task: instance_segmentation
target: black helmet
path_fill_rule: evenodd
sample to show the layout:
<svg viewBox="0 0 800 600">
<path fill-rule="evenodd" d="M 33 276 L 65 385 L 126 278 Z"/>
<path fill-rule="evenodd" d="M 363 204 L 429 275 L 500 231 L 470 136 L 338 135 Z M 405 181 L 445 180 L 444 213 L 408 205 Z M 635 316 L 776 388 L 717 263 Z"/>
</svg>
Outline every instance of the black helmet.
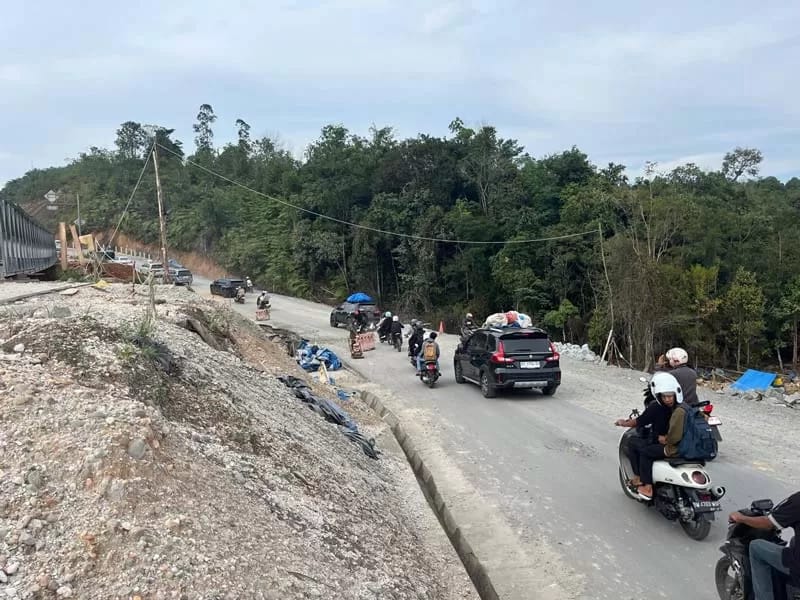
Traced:
<svg viewBox="0 0 800 600">
<path fill-rule="evenodd" d="M 437 332 L 433 331 L 432 331 L 429 336 L 431 340 L 436 339 L 437 335 Z"/>
</svg>

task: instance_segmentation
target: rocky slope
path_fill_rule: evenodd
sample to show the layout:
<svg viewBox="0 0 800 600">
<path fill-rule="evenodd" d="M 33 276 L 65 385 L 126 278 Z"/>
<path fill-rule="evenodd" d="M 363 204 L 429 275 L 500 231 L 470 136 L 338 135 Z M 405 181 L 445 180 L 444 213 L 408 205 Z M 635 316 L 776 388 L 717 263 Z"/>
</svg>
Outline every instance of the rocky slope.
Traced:
<svg viewBox="0 0 800 600">
<path fill-rule="evenodd" d="M 52 295 L 34 298 L 0 310 L 0 597 L 15 598 L 397 598 L 475 598 L 474 594 L 453 553 L 431 527 L 431 517 L 400 456 L 390 452 L 385 426 L 355 400 L 342 406 L 385 453 L 373 461 L 335 427 L 304 406 L 275 376 L 283 373 L 300 374 L 281 349 L 227 309 L 200 300 L 189 290 L 165 288 L 152 295 L 146 289 L 114 284 L 104 290 L 83 287 L 75 296 Z M 200 324 L 207 341 L 184 327 L 188 319 Z M 331 389 L 314 383 L 316 392 L 332 397 Z"/>
</svg>

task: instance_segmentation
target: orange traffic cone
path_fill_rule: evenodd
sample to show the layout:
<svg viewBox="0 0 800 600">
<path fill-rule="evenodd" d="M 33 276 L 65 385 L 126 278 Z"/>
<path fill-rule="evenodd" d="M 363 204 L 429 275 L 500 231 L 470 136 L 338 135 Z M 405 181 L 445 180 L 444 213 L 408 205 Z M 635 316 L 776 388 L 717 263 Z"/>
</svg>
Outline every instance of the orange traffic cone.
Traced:
<svg viewBox="0 0 800 600">
<path fill-rule="evenodd" d="M 440 334 L 444 334 L 444 326 L 443 321 L 440 321 L 440 323 L 438 333 Z"/>
</svg>

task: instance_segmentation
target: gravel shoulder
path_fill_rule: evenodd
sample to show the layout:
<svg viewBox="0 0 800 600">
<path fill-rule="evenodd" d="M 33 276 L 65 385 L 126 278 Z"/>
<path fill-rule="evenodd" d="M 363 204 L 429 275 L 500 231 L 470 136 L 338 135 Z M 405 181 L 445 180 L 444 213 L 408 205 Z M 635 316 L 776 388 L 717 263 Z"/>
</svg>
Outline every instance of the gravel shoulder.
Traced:
<svg viewBox="0 0 800 600">
<path fill-rule="evenodd" d="M 275 377 L 280 374 L 303 375 L 278 345 L 266 340 L 258 328 L 217 303 L 209 303 L 181 287 L 157 289 L 154 327 L 147 327 L 145 316 L 151 303 L 143 286 L 112 285 L 104 290 L 83 287 L 75 296 L 50 295 L 31 298 L 0 314 L 0 592 L 10 598 L 322 598 L 473 599 L 477 597 L 462 567 L 429 510 L 387 426 L 359 402 L 340 403 L 382 452 L 379 460 L 371 460 L 335 426 L 307 408 Z M 182 326 L 190 318 L 200 322 L 215 342 L 217 350 Z M 331 387 L 311 382 L 315 394 L 332 399 Z M 347 384 L 347 375 L 335 374 L 340 384 Z"/>
</svg>

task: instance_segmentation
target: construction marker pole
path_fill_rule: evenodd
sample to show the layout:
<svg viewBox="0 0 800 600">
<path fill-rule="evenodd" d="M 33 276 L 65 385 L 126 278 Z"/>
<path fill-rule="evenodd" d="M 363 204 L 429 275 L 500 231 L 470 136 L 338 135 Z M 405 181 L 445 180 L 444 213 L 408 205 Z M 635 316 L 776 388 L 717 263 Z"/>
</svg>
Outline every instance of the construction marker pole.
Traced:
<svg viewBox="0 0 800 600">
<path fill-rule="evenodd" d="M 153 148 L 153 155 L 156 183 L 161 243 L 161 253 L 163 273 L 164 282 L 168 284 L 170 280 L 167 260 L 166 237 L 166 227 L 163 208 L 163 201 L 162 188 L 159 173 L 157 149 L 158 145 L 154 143 Z"/>
</svg>

